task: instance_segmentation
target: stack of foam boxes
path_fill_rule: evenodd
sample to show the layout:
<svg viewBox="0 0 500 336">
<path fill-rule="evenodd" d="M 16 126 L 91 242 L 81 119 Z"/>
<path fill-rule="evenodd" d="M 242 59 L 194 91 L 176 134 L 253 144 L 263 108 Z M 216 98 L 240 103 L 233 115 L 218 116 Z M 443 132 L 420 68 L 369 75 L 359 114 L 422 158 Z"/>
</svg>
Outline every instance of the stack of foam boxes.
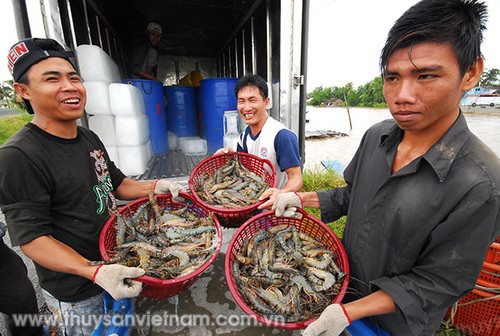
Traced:
<svg viewBox="0 0 500 336">
<path fill-rule="evenodd" d="M 106 52 L 97 46 L 91 45 L 81 45 L 76 48 L 76 54 L 80 71 L 87 93 L 87 99 L 86 110 L 89 128 L 99 136 L 112 160 L 126 175 L 131 176 L 139 175 L 145 172 L 148 163 L 152 155 L 151 146 L 149 140 L 149 131 L 142 94 L 139 89 L 127 84 L 122 84 L 118 66 Z"/>
<path fill-rule="evenodd" d="M 143 96 L 141 90 L 132 85 L 119 83 L 111 83 L 109 86 L 109 92 L 111 104 L 111 111 L 115 118 L 117 146 L 121 170 L 127 175 L 140 175 L 144 173 L 153 154 L 150 138 L 148 119 L 145 108 Z"/>
</svg>

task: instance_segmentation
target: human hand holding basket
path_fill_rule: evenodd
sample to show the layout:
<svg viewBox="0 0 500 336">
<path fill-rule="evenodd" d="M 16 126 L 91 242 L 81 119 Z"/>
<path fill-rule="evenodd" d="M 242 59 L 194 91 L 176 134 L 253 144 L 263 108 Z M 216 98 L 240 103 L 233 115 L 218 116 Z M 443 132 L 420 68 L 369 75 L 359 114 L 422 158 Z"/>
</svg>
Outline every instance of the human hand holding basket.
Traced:
<svg viewBox="0 0 500 336">
<path fill-rule="evenodd" d="M 339 239 L 328 226 L 301 209 L 296 209 L 301 218 L 277 217 L 273 211 L 264 212 L 250 218 L 234 233 L 227 250 L 225 262 L 226 277 L 230 291 L 238 305 L 248 314 L 254 317 L 261 323 L 278 329 L 303 329 L 314 321 L 328 305 L 340 303 L 344 297 L 349 279 L 349 269 L 346 254 Z M 276 272 L 284 272 L 280 278 L 273 278 L 272 273 L 264 276 L 276 285 L 270 287 L 262 282 L 264 277 L 253 278 L 252 271 L 260 267 L 259 263 L 268 264 L 267 271 Z M 325 279 L 320 283 L 312 284 L 305 278 L 309 268 Z M 317 301 L 314 307 L 307 305 L 311 300 L 290 299 L 297 295 L 306 295 L 310 299 L 314 296 Z M 277 294 L 289 297 L 284 305 L 274 302 Z M 317 259 L 308 252 L 310 247 L 318 252 Z M 287 256 L 286 261 L 278 260 L 279 256 Z M 266 306 L 262 306 L 262 299 L 269 300 Z M 299 301 L 306 305 L 298 308 Z M 296 286 L 307 289 L 297 291 Z M 252 255 L 250 249 L 260 254 Z M 329 278 L 329 272 L 335 276 Z M 311 287 L 319 293 L 312 292 Z M 325 268 L 320 270 L 315 267 Z M 255 300 L 256 295 L 260 297 Z"/>
<path fill-rule="evenodd" d="M 209 218 L 213 220 L 214 229 L 210 230 L 212 238 L 211 245 L 204 254 L 206 257 L 201 265 L 201 261 L 195 265 L 190 264 L 188 259 L 188 268 L 184 269 L 179 269 L 180 273 L 174 278 L 163 278 L 157 277 L 155 270 L 160 269 L 147 267 L 149 271 L 155 274 L 147 273 L 134 279 L 144 284 L 140 296 L 158 299 L 165 298 L 176 295 L 185 290 L 198 279 L 201 274 L 214 262 L 220 250 L 222 239 L 222 231 L 217 218 L 205 208 L 201 207 L 191 195 L 180 191 L 179 196 L 186 200 L 181 203 L 173 199 L 173 195 L 169 194 L 156 195 L 155 198 L 160 211 L 168 209 L 175 211 L 186 211 L 195 214 L 201 218 L 208 220 Z M 118 218 L 121 217 L 129 221 L 146 208 L 144 207 L 152 200 L 145 197 L 134 201 L 120 208 L 119 213 L 111 216 L 105 224 L 100 236 L 99 245 L 100 252 L 103 259 L 102 264 L 111 259 L 115 259 L 116 255 L 117 237 L 119 229 Z M 183 229 L 177 231 L 172 225 L 176 225 L 175 221 L 167 223 L 164 221 L 161 227 L 168 230 L 167 234 L 171 233 L 182 232 Z M 183 258 L 187 253 L 169 251 L 170 257 Z M 149 261 L 164 258 L 167 252 L 157 255 L 151 254 Z M 143 245 L 148 249 L 148 243 L 144 244 L 140 243 L 136 247 Z M 156 211 L 146 211 L 142 213 L 152 214 Z M 130 245 L 136 244 L 132 241 L 127 243 Z M 202 249 L 206 246 L 202 246 L 196 249 Z M 149 239 L 155 235 L 150 235 Z"/>
</svg>

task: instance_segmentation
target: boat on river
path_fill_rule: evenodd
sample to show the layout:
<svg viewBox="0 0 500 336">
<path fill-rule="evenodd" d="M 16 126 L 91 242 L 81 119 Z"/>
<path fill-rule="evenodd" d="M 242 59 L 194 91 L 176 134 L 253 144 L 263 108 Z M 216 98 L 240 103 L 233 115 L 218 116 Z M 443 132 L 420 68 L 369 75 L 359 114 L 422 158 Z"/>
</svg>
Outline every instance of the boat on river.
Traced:
<svg viewBox="0 0 500 336">
<path fill-rule="evenodd" d="M 500 87 L 475 87 L 468 91 L 465 92 L 461 100 L 460 104 L 462 111 L 467 112 L 500 113 Z"/>
</svg>

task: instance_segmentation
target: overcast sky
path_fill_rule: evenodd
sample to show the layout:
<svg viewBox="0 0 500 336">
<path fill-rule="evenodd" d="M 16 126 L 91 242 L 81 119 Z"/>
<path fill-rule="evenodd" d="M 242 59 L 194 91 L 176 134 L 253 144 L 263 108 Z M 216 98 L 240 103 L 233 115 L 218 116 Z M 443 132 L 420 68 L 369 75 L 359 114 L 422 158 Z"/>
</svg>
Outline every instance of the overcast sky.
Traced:
<svg viewBox="0 0 500 336">
<path fill-rule="evenodd" d="M 343 86 L 349 82 L 353 82 L 355 87 L 365 84 L 380 74 L 379 69 L 379 57 L 388 32 L 394 23 L 409 7 L 418 2 L 417 0 L 310 0 L 310 9 L 307 88 L 308 92 L 321 85 L 325 87 L 336 86 Z M 500 0 L 485 0 L 488 7 L 489 17 L 482 47 L 482 51 L 485 58 L 485 68 L 500 68 Z"/>
<path fill-rule="evenodd" d="M 397 18 L 418 0 L 310 0 L 310 7 L 307 92 L 311 92 L 316 86 L 342 86 L 349 82 L 353 82 L 356 87 L 371 81 L 374 77 L 379 75 L 379 56 L 389 30 Z M 489 17 L 482 50 L 486 59 L 485 66 L 490 69 L 495 68 L 500 69 L 500 0 L 486 0 L 489 10 Z M 11 0 L 2 0 L 4 5 L 0 11 L 0 25 L 1 29 L 0 48 L 0 59 L 6 59 L 7 52 L 10 46 L 17 41 L 11 5 Z M 0 69 L 0 81 L 11 79 L 5 60 Z"/>
</svg>

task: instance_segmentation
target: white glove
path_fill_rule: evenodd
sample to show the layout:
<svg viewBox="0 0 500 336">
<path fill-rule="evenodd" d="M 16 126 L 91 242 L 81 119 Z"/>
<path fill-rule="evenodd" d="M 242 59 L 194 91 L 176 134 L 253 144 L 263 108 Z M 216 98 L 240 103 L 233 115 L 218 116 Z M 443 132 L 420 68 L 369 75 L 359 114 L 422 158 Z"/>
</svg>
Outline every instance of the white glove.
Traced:
<svg viewBox="0 0 500 336">
<path fill-rule="evenodd" d="M 135 297 L 139 295 L 142 289 L 142 283 L 131 279 L 144 275 L 146 273 L 143 269 L 136 267 L 128 267 L 117 264 L 113 264 L 111 265 L 103 265 L 97 268 L 93 276 L 92 281 L 97 284 L 109 293 L 115 300 L 119 300 L 125 298 Z"/>
<path fill-rule="evenodd" d="M 169 192 L 171 193 L 173 198 L 177 198 L 178 197 L 179 191 L 183 191 L 183 187 L 179 184 L 174 182 L 171 182 L 165 179 L 160 179 L 155 182 L 155 184 L 153 190 L 155 194 L 165 194 Z"/>
<path fill-rule="evenodd" d="M 299 195 L 295 192 L 288 192 L 277 195 L 276 199 L 272 207 L 273 210 L 275 210 L 275 215 L 278 217 L 287 217 L 300 218 L 302 215 L 296 212 L 297 208 L 303 208 L 303 202 Z"/>
<path fill-rule="evenodd" d="M 344 308 L 341 304 L 331 304 L 324 310 L 317 320 L 312 323 L 302 332 L 302 336 L 336 336 L 340 335 L 345 328 L 351 324 L 351 322 Z"/>
</svg>

